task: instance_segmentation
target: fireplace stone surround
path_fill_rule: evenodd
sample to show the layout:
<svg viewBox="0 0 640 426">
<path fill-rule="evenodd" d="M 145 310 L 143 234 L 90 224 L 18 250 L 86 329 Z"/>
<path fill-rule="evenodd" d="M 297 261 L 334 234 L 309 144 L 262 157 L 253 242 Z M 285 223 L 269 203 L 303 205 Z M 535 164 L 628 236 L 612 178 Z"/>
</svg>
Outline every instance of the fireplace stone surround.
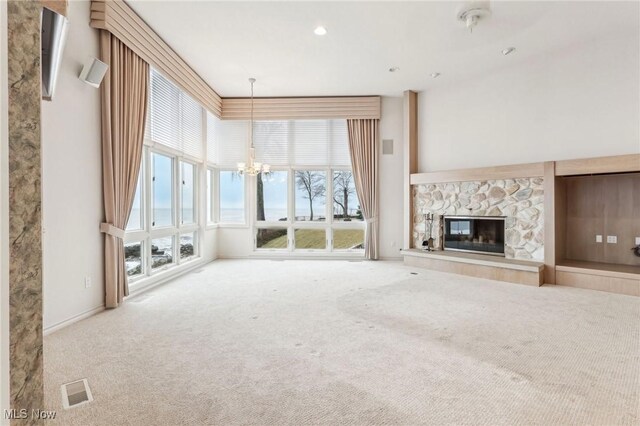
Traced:
<svg viewBox="0 0 640 426">
<path fill-rule="evenodd" d="M 435 217 L 432 233 L 435 248 L 443 248 L 444 216 L 503 216 L 505 224 L 504 245 L 505 258 L 542 261 L 544 257 L 544 200 L 543 179 L 539 177 L 529 178 L 424 184 L 413 185 L 414 209 L 413 238 L 415 247 L 421 247 L 425 236 L 424 214 L 433 213 Z"/>
</svg>

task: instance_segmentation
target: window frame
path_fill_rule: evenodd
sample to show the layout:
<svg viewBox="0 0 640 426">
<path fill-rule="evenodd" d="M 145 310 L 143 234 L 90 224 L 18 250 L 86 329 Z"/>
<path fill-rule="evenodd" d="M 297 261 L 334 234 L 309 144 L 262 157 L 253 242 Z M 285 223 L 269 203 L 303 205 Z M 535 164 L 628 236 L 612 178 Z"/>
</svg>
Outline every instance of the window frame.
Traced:
<svg viewBox="0 0 640 426">
<path fill-rule="evenodd" d="M 272 171 L 288 171 L 288 186 L 287 221 L 257 221 L 257 178 L 251 177 L 251 234 L 253 241 L 253 256 L 275 255 L 280 256 L 334 256 L 338 254 L 342 256 L 364 258 L 364 249 L 333 249 L 333 235 L 334 229 L 354 229 L 361 230 L 366 233 L 366 220 L 348 221 L 333 221 L 333 171 L 352 171 L 351 167 L 343 166 L 321 166 L 307 165 L 297 166 L 282 166 L 272 167 Z M 321 171 L 326 172 L 325 221 L 295 221 L 295 172 L 300 170 Z M 295 248 L 295 229 L 324 229 L 326 237 L 326 249 Z M 276 228 L 287 228 L 287 249 L 257 248 L 257 230 L 262 229 L 273 229 Z"/>
</svg>

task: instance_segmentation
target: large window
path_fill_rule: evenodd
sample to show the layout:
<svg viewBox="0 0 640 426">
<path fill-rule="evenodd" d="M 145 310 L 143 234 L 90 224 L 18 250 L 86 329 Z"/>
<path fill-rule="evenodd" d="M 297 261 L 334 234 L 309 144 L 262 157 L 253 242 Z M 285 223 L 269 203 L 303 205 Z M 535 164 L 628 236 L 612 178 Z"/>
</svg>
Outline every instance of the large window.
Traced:
<svg viewBox="0 0 640 426">
<path fill-rule="evenodd" d="M 265 176 L 258 175 L 255 179 L 255 207 L 254 228 L 255 248 L 259 251 L 286 252 L 347 252 L 362 253 L 365 228 L 350 166 L 346 120 L 290 120 L 286 121 L 256 121 L 254 142 L 258 159 L 271 165 L 273 172 Z"/>
<path fill-rule="evenodd" d="M 198 213 L 199 200 L 204 197 L 204 191 L 199 191 L 198 176 L 204 165 L 204 111 L 196 102 L 156 71 L 151 70 L 149 107 L 141 169 L 131 214 L 127 226 L 125 238 L 125 257 L 127 273 L 131 282 L 181 265 L 199 256 L 199 237 L 202 229 Z"/>
<path fill-rule="evenodd" d="M 222 226 L 250 226 L 253 232 L 254 248 L 258 252 L 291 253 L 298 252 L 363 254 L 364 234 L 366 225 L 363 220 L 351 167 L 346 120 L 259 120 L 254 123 L 254 143 L 257 160 L 271 165 L 271 174 L 245 177 L 237 172 L 237 162 L 247 162 L 250 125 L 249 120 L 220 120 L 208 113 L 207 118 L 207 223 L 218 223 Z"/>
</svg>

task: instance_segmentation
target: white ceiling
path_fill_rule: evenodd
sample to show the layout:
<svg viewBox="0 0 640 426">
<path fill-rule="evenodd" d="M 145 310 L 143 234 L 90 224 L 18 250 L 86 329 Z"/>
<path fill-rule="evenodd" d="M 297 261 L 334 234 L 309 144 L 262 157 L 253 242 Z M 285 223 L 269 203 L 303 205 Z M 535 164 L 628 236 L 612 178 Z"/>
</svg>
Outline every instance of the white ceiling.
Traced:
<svg viewBox="0 0 640 426">
<path fill-rule="evenodd" d="M 256 96 L 399 95 L 406 89 L 421 91 L 440 84 L 445 84 L 527 60 L 534 56 L 564 49 L 612 33 L 626 32 L 630 37 L 640 37 L 640 7 L 638 2 L 548 2 L 491 1 L 492 16 L 479 23 L 471 34 L 456 18 L 456 12 L 462 1 L 365 2 L 315 2 L 171 1 L 127 0 L 132 8 L 223 97 L 247 96 L 249 91 L 248 77 L 257 77 Z M 329 33 L 321 37 L 313 34 L 316 25 L 324 25 Z M 501 50 L 511 45 L 518 49 L 513 55 L 503 56 Z M 433 72 L 443 73 L 437 80 L 428 76 Z M 394 65 L 401 69 L 391 74 L 388 69 Z"/>
</svg>

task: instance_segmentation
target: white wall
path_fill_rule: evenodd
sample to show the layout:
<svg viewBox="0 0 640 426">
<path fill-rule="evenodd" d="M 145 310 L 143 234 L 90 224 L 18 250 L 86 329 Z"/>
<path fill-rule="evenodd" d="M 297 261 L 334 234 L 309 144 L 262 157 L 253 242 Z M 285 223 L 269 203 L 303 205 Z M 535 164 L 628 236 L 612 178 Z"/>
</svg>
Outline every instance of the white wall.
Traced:
<svg viewBox="0 0 640 426">
<path fill-rule="evenodd" d="M 9 255 L 9 240 L 8 236 L 9 228 L 8 199 L 8 104 L 7 93 L 8 83 L 7 76 L 8 68 L 7 59 L 8 55 L 7 44 L 7 2 L 0 2 L 0 424 L 8 426 L 9 422 L 2 414 L 5 408 L 9 408 L 10 399 L 9 392 Z"/>
<path fill-rule="evenodd" d="M 394 139 L 394 155 L 380 155 L 380 258 L 385 259 L 400 259 L 399 250 L 402 245 L 403 186 L 402 163 L 402 98 L 388 97 L 382 97 L 382 116 L 380 124 L 381 139 Z M 253 255 L 253 238 L 250 227 L 222 227 L 217 229 L 217 255 L 222 258 L 245 258 Z M 249 190 L 246 196 L 252 196 L 253 192 Z M 248 204 L 253 208 L 253 203 Z"/>
<path fill-rule="evenodd" d="M 100 91 L 78 80 L 78 75 L 86 58 L 99 55 L 98 32 L 89 27 L 90 1 L 69 1 L 69 29 L 61 68 L 53 101 L 42 103 L 43 187 L 44 325 L 46 329 L 100 307 L 104 305 L 103 260 L 103 238 L 99 231 L 99 226 L 103 218 L 101 149 Z M 91 288 L 85 288 L 85 277 L 90 277 L 92 282 Z"/>
<path fill-rule="evenodd" d="M 505 61 L 512 61 L 513 65 L 463 82 L 456 82 L 421 93 L 419 97 L 419 170 L 423 172 L 441 170 L 553 160 L 636 153 L 640 152 L 640 42 L 636 33 L 615 34 L 519 62 L 517 56 L 500 58 Z"/>
<path fill-rule="evenodd" d="M 399 251 L 403 243 L 403 164 L 403 97 L 382 97 L 382 117 L 380 123 L 380 129 L 381 141 L 387 139 L 393 140 L 393 155 L 383 155 L 380 147 L 379 179 L 380 191 L 379 223 L 380 227 L 380 259 L 401 259 Z"/>
</svg>

